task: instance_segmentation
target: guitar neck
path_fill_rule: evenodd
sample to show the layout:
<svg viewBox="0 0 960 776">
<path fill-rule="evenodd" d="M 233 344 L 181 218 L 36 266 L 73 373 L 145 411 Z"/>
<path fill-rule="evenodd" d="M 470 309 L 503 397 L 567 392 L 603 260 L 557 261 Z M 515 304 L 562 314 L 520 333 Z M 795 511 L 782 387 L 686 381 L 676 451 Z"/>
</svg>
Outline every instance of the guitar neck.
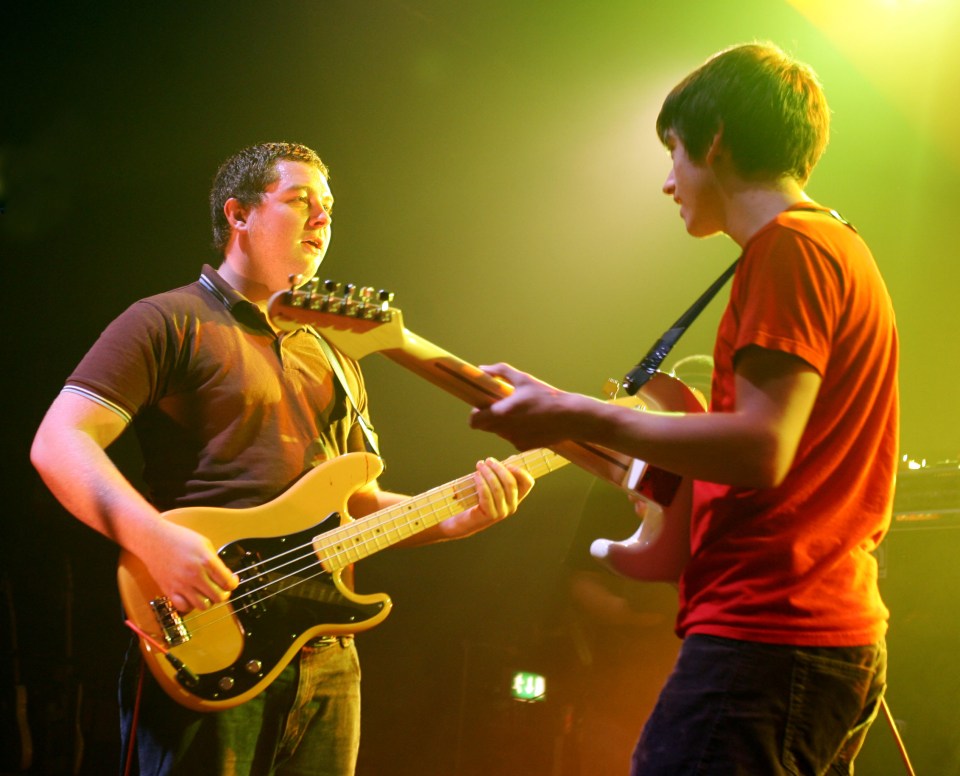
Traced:
<svg viewBox="0 0 960 776">
<path fill-rule="evenodd" d="M 379 351 L 383 355 L 446 391 L 477 408 L 485 408 L 512 393 L 513 389 L 508 383 L 488 375 L 480 369 L 405 329 L 402 347 L 384 349 Z M 593 475 L 625 488 L 632 461 L 627 457 L 598 446 L 578 442 L 564 441 L 551 449 Z"/>
<path fill-rule="evenodd" d="M 305 323 L 311 325 L 346 355 L 358 361 L 369 353 L 378 352 L 437 386 L 475 407 L 484 408 L 512 393 L 512 386 L 485 373 L 479 369 L 404 328 L 401 312 L 386 303 L 369 302 L 369 294 L 360 301 L 333 293 L 321 294 L 312 285 L 305 290 L 293 290 L 276 294 L 270 300 L 267 311 L 277 328 L 292 329 Z M 671 501 L 681 480 L 677 476 L 602 447 L 580 442 L 564 441 L 551 448 L 557 453 L 591 474 L 626 490 L 638 493 L 664 506 Z M 643 408 L 648 396 L 654 398 L 654 407 L 695 410 L 696 401 L 686 398 L 691 393 L 676 380 L 673 385 L 659 372 L 637 395 L 616 402 Z M 655 396 L 662 390 L 665 396 Z"/>
<path fill-rule="evenodd" d="M 513 389 L 509 384 L 487 374 L 480 369 L 405 329 L 402 347 L 385 349 L 380 352 L 386 357 L 474 407 L 485 408 L 512 393 Z"/>
<path fill-rule="evenodd" d="M 479 500 L 473 476 L 468 475 L 430 490 L 420 495 L 322 534 L 314 539 L 314 547 L 325 569 L 330 572 L 337 571 L 429 528 L 452 516 L 477 505 Z M 564 466 L 570 462 L 548 449 L 535 449 L 511 457 L 503 463 L 525 468 L 535 479 Z"/>
</svg>

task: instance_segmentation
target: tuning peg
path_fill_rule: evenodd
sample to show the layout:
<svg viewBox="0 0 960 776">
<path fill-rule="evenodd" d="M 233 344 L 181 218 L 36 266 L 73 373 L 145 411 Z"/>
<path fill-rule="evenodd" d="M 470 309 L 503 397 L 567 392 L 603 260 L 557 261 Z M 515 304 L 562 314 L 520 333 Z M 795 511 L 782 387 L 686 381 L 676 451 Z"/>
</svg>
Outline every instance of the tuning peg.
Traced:
<svg viewBox="0 0 960 776">
<path fill-rule="evenodd" d="M 330 279 L 326 279 L 323 284 L 326 291 L 332 294 L 336 294 L 341 285 L 336 281 Z"/>
<path fill-rule="evenodd" d="M 293 291 L 301 285 L 303 281 L 303 274 L 290 274 L 288 277 L 288 281 L 290 284 L 290 288 L 291 292 Z"/>
<path fill-rule="evenodd" d="M 393 292 L 382 289 L 377 294 L 379 301 L 378 311 L 376 316 L 379 321 L 388 322 L 393 319 L 393 313 L 390 307 L 390 304 L 394 298 Z"/>
</svg>

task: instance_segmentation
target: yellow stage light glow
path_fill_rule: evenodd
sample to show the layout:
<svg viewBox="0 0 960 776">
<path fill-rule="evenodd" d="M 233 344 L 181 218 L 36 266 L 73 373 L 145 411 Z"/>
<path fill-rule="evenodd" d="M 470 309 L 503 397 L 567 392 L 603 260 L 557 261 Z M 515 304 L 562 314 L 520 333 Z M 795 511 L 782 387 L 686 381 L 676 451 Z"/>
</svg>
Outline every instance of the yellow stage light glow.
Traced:
<svg viewBox="0 0 960 776">
<path fill-rule="evenodd" d="M 960 4 L 953 0 L 788 0 L 790 4 L 817 26 L 845 57 L 918 129 L 960 168 L 960 151 L 955 139 L 960 133 L 960 112 L 951 107 L 960 88 L 960 52 L 955 44 L 960 37 Z"/>
</svg>

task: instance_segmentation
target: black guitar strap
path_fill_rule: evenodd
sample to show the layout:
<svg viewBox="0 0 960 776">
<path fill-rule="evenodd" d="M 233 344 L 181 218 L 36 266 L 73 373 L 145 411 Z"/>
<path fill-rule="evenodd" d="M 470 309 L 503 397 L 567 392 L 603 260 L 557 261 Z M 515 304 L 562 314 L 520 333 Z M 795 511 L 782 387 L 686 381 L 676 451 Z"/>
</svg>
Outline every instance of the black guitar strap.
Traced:
<svg viewBox="0 0 960 776">
<path fill-rule="evenodd" d="M 686 330 L 733 274 L 738 263 L 739 258 L 728 267 L 694 303 L 657 341 L 636 366 L 627 373 L 623 380 L 623 386 L 628 395 L 634 395 L 656 372 L 667 355 Z"/>
<path fill-rule="evenodd" d="M 724 272 L 660 338 L 640 361 L 623 379 L 623 386 L 628 395 L 634 395 L 655 373 L 667 355 L 686 330 L 733 274 L 739 261 L 739 257 Z M 797 207 L 792 211 L 792 215 L 801 215 L 805 214 L 830 216 L 855 232 L 856 228 L 835 210 L 816 207 Z"/>
</svg>

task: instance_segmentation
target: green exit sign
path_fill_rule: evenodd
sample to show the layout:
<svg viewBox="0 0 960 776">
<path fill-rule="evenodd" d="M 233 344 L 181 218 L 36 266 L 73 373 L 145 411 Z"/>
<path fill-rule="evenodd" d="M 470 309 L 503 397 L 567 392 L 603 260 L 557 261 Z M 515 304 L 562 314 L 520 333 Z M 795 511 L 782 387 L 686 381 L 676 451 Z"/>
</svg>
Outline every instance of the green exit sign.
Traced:
<svg viewBox="0 0 960 776">
<path fill-rule="evenodd" d="M 514 699 L 527 702 L 541 701 L 545 700 L 546 686 L 545 676 L 529 672 L 518 672 L 514 674 L 512 681 L 511 694 Z"/>
</svg>

